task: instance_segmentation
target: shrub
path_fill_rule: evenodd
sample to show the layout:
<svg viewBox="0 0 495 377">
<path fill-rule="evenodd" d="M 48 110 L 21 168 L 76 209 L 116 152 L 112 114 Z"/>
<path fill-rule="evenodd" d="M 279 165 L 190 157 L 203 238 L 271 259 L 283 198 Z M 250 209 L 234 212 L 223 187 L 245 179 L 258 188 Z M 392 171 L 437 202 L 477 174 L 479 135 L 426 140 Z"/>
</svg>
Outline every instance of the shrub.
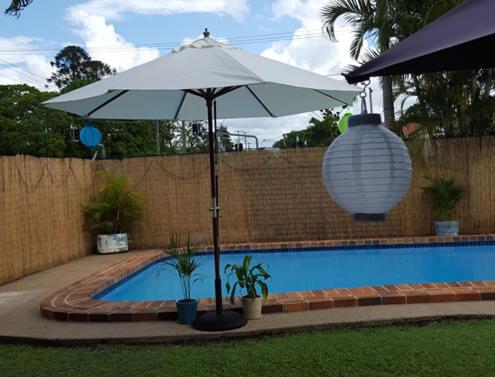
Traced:
<svg viewBox="0 0 495 377">
<path fill-rule="evenodd" d="M 128 177 L 124 176 L 117 176 L 105 175 L 105 185 L 98 191 L 95 200 L 89 202 L 85 208 L 85 213 L 87 225 L 90 230 L 99 234 L 111 234 L 126 233 L 134 222 L 142 219 L 143 213 L 143 201 L 140 195 L 134 192 L 130 188 L 130 181 Z"/>
<path fill-rule="evenodd" d="M 202 280 L 201 276 L 194 272 L 202 265 L 196 261 L 195 256 L 199 249 L 199 245 L 190 243 L 190 236 L 188 236 L 186 245 L 182 246 L 180 238 L 177 234 L 172 234 L 170 237 L 169 243 L 166 250 L 170 257 L 166 262 L 166 264 L 177 272 L 180 281 L 184 299 L 186 301 L 191 301 L 191 288 L 193 283 Z"/>
<path fill-rule="evenodd" d="M 245 289 L 246 293 L 245 297 L 253 299 L 259 297 L 257 290 L 257 286 L 261 289 L 262 297 L 266 298 L 268 294 L 268 287 L 265 281 L 271 277 L 267 272 L 261 263 L 250 267 L 252 255 L 245 255 L 242 265 L 234 264 L 226 264 L 224 271 L 228 278 L 226 285 L 227 293 L 230 293 L 231 302 L 234 303 L 234 299 L 237 288 L 241 289 Z M 230 277 L 235 276 L 236 280 L 232 286 L 230 283 Z"/>
<path fill-rule="evenodd" d="M 465 188 L 461 185 L 456 183 L 454 179 L 438 178 L 431 180 L 431 185 L 422 189 L 431 199 L 433 206 L 433 212 L 435 220 L 442 221 L 448 221 L 453 219 L 454 210 L 460 199 L 464 196 Z"/>
</svg>

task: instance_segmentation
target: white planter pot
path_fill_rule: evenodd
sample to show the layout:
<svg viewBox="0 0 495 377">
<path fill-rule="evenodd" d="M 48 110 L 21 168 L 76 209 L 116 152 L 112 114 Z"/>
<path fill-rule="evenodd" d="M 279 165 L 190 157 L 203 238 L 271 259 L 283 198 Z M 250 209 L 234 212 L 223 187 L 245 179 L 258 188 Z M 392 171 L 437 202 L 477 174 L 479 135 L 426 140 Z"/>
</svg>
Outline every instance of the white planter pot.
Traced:
<svg viewBox="0 0 495 377">
<path fill-rule="evenodd" d="M 435 225 L 436 235 L 439 236 L 457 236 L 459 233 L 459 221 L 435 221 Z"/>
<path fill-rule="evenodd" d="M 246 298 L 247 297 L 242 297 L 241 299 L 243 308 L 243 312 L 246 319 L 251 320 L 260 319 L 262 316 L 262 301 L 261 297 L 257 297 L 256 299 Z"/>
<path fill-rule="evenodd" d="M 97 249 L 98 253 L 103 254 L 119 253 L 120 252 L 128 251 L 128 238 L 127 233 L 120 233 L 122 234 L 97 235 Z"/>
</svg>

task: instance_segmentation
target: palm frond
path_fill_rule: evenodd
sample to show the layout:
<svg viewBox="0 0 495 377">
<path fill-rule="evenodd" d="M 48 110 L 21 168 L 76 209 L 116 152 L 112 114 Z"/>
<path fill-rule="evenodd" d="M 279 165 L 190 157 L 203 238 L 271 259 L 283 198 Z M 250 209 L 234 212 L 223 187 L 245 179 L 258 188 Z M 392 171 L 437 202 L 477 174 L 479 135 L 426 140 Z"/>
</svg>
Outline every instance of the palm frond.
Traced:
<svg viewBox="0 0 495 377">
<path fill-rule="evenodd" d="M 34 1 L 32 0 L 12 0 L 9 6 L 5 11 L 5 14 L 19 17 L 23 9 L 24 9 L 28 6 Z"/>
<path fill-rule="evenodd" d="M 332 41 L 336 41 L 335 30 L 335 25 L 337 20 L 342 17 L 345 21 L 353 27 L 357 29 L 361 25 L 368 27 L 371 23 L 369 18 L 373 18 L 374 10 L 373 2 L 369 0 L 331 0 L 328 4 L 322 7 L 321 11 L 321 15 L 323 22 L 323 26 L 324 30 Z"/>
</svg>

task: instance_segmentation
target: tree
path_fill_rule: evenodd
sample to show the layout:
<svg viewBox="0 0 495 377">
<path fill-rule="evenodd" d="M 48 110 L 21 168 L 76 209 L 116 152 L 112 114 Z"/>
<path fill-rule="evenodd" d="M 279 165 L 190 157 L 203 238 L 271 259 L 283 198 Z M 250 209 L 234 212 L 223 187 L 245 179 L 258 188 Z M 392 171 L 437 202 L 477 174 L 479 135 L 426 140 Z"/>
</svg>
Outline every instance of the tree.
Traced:
<svg viewBox="0 0 495 377">
<path fill-rule="evenodd" d="M 68 148 L 69 133 L 70 125 L 75 124 L 78 120 L 68 114 L 44 108 L 39 104 L 55 95 L 54 93 L 41 92 L 36 88 L 25 85 L 6 85 L 0 87 L 0 155 L 26 154 L 45 157 L 63 157 L 67 155 L 73 155 L 82 156 L 84 151 L 82 147 L 76 154 Z"/>
<path fill-rule="evenodd" d="M 9 6 L 5 11 L 5 14 L 19 17 L 22 11 L 23 10 L 34 1 L 32 0 L 12 0 Z"/>
<path fill-rule="evenodd" d="M 217 132 L 218 133 L 217 138 L 219 140 L 219 144 L 221 148 L 221 150 L 228 152 L 230 152 L 234 150 L 234 144 L 233 142 L 226 126 L 221 125 L 218 129 Z"/>
<path fill-rule="evenodd" d="M 97 60 L 92 60 L 88 53 L 81 47 L 72 45 L 64 47 L 55 57 L 55 60 L 50 62 L 51 65 L 57 69 L 47 81 L 55 84 L 58 88 L 62 90 L 72 82 L 78 80 L 83 80 L 88 83 L 97 81 L 106 76 L 111 75 L 116 73 L 116 71 L 106 64 Z"/>
<path fill-rule="evenodd" d="M 0 87 L 0 155 L 9 155 L 24 154 L 42 157 L 64 157 L 91 158 L 94 152 L 86 148 L 80 143 L 71 138 L 71 128 L 80 129 L 84 122 L 81 118 L 62 112 L 46 108 L 40 104 L 58 94 L 56 93 L 42 92 L 35 88 L 27 85 L 5 85 Z M 101 131 L 108 158 L 121 158 L 139 155 L 151 155 L 156 153 L 155 123 L 148 121 L 127 121 L 93 120 L 92 123 Z M 163 154 L 177 153 L 174 144 L 174 127 L 172 122 L 161 121 L 159 125 L 160 129 L 160 146 Z"/>
<path fill-rule="evenodd" d="M 329 4 L 322 8 L 322 14 L 324 26 L 330 38 L 335 41 L 335 22 L 341 17 L 354 27 L 354 38 L 350 47 L 351 56 L 362 63 L 391 47 L 395 43 L 406 38 L 454 7 L 460 4 L 464 0 L 413 0 L 330 0 Z M 407 82 L 406 86 L 414 86 L 419 103 L 423 100 L 417 74 L 408 76 L 382 76 L 383 97 L 385 122 L 389 127 L 393 127 L 395 119 L 394 101 L 397 97 L 392 89 L 404 89 L 404 82 Z M 365 40 L 371 40 L 376 46 L 376 50 L 361 51 Z"/>
<path fill-rule="evenodd" d="M 397 126 L 401 126 L 411 121 L 418 122 L 423 125 L 422 131 L 428 138 L 443 137 L 453 137 L 489 135 L 494 133 L 495 107 L 495 100 L 492 94 L 495 87 L 495 71 L 491 69 L 480 69 L 451 72 L 441 72 L 416 75 L 405 75 L 395 82 L 397 91 L 402 98 L 402 103 L 412 97 L 416 99 L 415 103 L 406 110 L 401 106 L 401 116 Z M 401 0 L 402 20 L 397 26 L 396 33 L 398 39 L 404 39 L 422 28 L 446 12 L 460 4 L 463 0 L 442 0 L 433 2 L 425 0 L 407 1 Z"/>
<path fill-rule="evenodd" d="M 495 71 L 491 69 L 481 69 L 476 71 L 441 72 L 419 75 L 406 82 L 403 88 L 404 98 L 414 96 L 419 99 L 411 106 L 403 111 L 397 125 L 401 126 L 410 122 L 417 122 L 422 125 L 429 138 L 479 136 L 495 134 L 495 99 L 492 94 L 495 87 Z"/>
<path fill-rule="evenodd" d="M 273 147 L 278 148 L 312 147 L 321 146 L 328 146 L 338 136 L 339 132 L 337 126 L 339 120 L 340 114 L 329 109 L 321 110 L 321 119 L 313 117 L 309 120 L 310 125 L 306 129 L 299 131 L 293 131 L 283 135 L 282 139 L 274 143 Z"/>
<path fill-rule="evenodd" d="M 390 47 L 395 25 L 398 21 L 398 12 L 395 12 L 394 4 L 398 2 L 386 0 L 330 0 L 330 2 L 322 8 L 322 15 L 324 27 L 330 39 L 336 42 L 335 25 L 338 19 L 342 18 L 354 28 L 354 37 L 351 44 L 350 49 L 351 56 L 357 61 L 367 53 L 363 51 L 363 44 L 366 39 L 373 39 L 376 43 L 378 52 L 382 53 Z M 393 124 L 395 119 L 394 112 L 394 98 L 392 88 L 392 80 L 389 76 L 382 77 L 383 100 L 385 124 L 390 128 Z"/>
</svg>

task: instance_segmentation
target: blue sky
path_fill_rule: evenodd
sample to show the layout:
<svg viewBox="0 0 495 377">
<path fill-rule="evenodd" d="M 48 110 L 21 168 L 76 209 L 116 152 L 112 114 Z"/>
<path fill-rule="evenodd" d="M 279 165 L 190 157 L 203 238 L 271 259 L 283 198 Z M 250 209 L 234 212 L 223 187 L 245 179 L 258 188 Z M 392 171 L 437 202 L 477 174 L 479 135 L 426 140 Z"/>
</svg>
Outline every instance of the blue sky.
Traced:
<svg viewBox="0 0 495 377">
<path fill-rule="evenodd" d="M 320 10 L 325 0 L 163 0 L 34 0 L 33 4 L 25 10 L 20 18 L 2 16 L 0 28 L 0 84 L 25 82 L 45 90 L 44 84 L 52 69 L 49 62 L 60 48 L 68 44 L 77 44 L 85 47 L 93 58 L 101 60 L 122 71 L 155 58 L 169 51 L 168 42 L 176 47 L 182 42 L 198 37 L 204 28 L 208 27 L 213 37 L 233 40 L 238 37 L 287 33 L 285 38 L 276 38 L 260 43 L 243 43 L 238 46 L 251 52 L 327 75 L 338 75 L 346 65 L 353 62 L 347 53 L 352 35 L 343 23 L 338 34 L 339 43 L 331 43 L 321 32 Z M 316 114 L 305 114 L 277 119 L 227 121 L 226 125 L 232 129 L 241 129 L 256 134 L 268 144 L 290 130 L 305 128 L 309 118 Z M 4 9 L 9 1 L 4 1 Z"/>
<path fill-rule="evenodd" d="M 119 34 L 135 44 L 144 44 L 182 41 L 184 37 L 192 37 L 200 34 L 204 27 L 208 27 L 216 36 L 229 37 L 277 33 L 293 31 L 301 25 L 297 20 L 286 16 L 274 20 L 270 1 L 249 0 L 250 11 L 244 19 L 237 19 L 221 13 L 216 14 L 199 12 L 181 13 L 168 16 L 158 15 L 142 15 L 129 12 L 124 14 L 121 19 L 112 22 Z M 1 37 L 14 37 L 20 35 L 35 38 L 43 38 L 45 42 L 38 44 L 42 48 L 46 46 L 51 49 L 61 47 L 70 42 L 84 45 L 84 40 L 72 31 L 75 25 L 66 18 L 68 8 L 84 2 L 76 0 L 65 1 L 55 0 L 35 0 L 33 4 L 24 11 L 21 18 L 9 17 L 2 17 Z M 243 48 L 258 53 L 269 47 L 269 43 L 248 44 Z"/>
</svg>

